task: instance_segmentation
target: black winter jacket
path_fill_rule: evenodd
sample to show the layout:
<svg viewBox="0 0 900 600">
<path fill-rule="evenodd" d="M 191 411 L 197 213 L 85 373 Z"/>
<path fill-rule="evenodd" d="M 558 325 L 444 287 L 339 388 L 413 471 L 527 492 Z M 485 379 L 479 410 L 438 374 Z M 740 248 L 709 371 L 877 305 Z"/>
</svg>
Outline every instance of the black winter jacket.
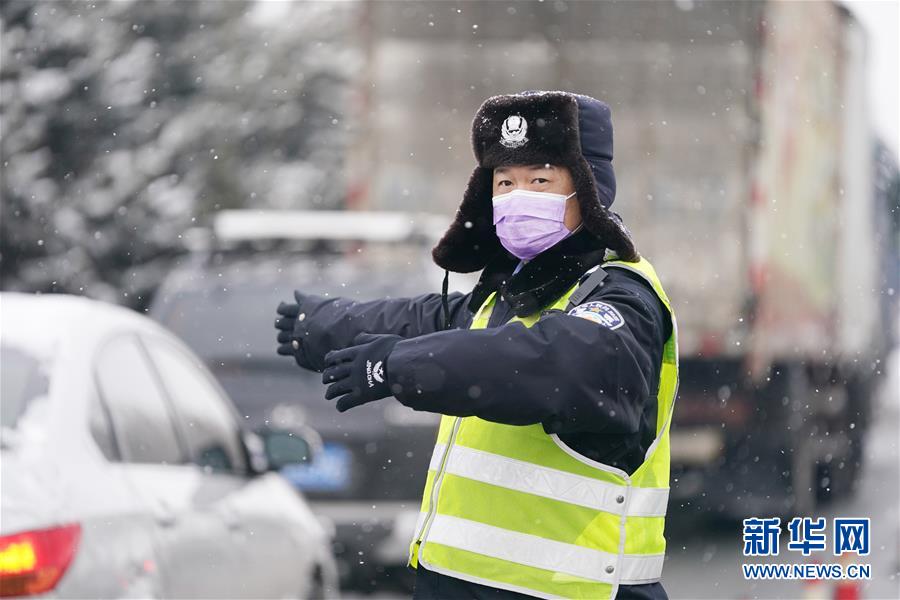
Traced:
<svg viewBox="0 0 900 600">
<path fill-rule="evenodd" d="M 624 323 L 614 328 L 561 311 L 545 311 L 532 327 L 509 321 L 514 315 L 525 316 L 551 304 L 593 266 L 601 263 L 604 253 L 593 237 L 583 229 L 546 251 L 511 275 L 519 260 L 503 251 L 486 266 L 473 292 L 447 295 L 451 329 L 445 331 L 441 294 L 432 293 L 410 298 L 382 299 L 364 302 L 307 295 L 300 309 L 307 314 L 303 350 L 308 361 L 320 371 L 327 351 L 348 346 L 359 332 L 398 334 L 406 338 L 395 346 L 386 363 L 386 376 L 397 399 L 413 409 L 457 416 L 477 416 L 485 420 L 514 425 L 542 424 L 546 432 L 558 434 L 562 441 L 586 457 L 634 473 L 655 436 L 658 386 L 663 347 L 672 330 L 668 312 L 647 282 L 630 271 L 608 267 L 608 277 L 581 303 L 602 302 L 615 308 Z M 475 312 L 493 290 L 499 293 L 486 330 L 468 330 Z M 620 586 L 619 598 L 629 597 L 629 586 L 651 592 L 651 597 L 666 597 L 661 585 Z"/>
</svg>

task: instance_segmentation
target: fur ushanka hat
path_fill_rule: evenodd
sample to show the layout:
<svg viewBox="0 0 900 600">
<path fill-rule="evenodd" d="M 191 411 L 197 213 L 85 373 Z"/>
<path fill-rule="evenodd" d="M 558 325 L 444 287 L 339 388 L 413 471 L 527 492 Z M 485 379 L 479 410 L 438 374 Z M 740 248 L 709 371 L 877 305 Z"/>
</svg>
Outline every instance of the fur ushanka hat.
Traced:
<svg viewBox="0 0 900 600">
<path fill-rule="evenodd" d="M 629 232 L 619 216 L 609 209 L 615 197 L 615 176 L 611 162 L 613 157 L 613 133 L 610 108 L 603 102 L 588 96 L 559 91 L 531 91 L 518 94 L 492 96 L 484 102 L 473 119 L 471 140 L 478 165 L 472 174 L 454 221 L 432 251 L 433 261 L 446 270 L 465 273 L 480 270 L 502 248 L 493 224 L 492 187 L 494 167 L 510 165 L 530 165 L 548 163 L 567 167 L 571 172 L 584 226 L 622 260 L 637 261 L 639 257 Z"/>
</svg>

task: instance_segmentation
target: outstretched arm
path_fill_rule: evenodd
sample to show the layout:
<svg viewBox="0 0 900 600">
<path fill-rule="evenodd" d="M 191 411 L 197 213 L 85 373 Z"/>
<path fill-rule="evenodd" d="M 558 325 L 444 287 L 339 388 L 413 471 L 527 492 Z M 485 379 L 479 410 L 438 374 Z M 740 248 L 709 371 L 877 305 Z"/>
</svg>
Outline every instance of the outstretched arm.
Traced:
<svg viewBox="0 0 900 600">
<path fill-rule="evenodd" d="M 493 329 L 444 331 L 397 342 L 387 361 L 387 376 L 392 392 L 401 402 L 415 409 L 457 416 L 475 416 L 495 422 L 517 425 L 542 423 L 548 433 L 584 432 L 637 433 L 645 401 L 656 393 L 663 345 L 664 308 L 651 290 L 646 294 L 622 287 L 602 288 L 569 314 L 553 311 L 529 328 L 517 322 Z"/>
<path fill-rule="evenodd" d="M 317 371 L 324 369 L 324 357 L 329 351 L 349 347 L 359 333 L 393 334 L 411 338 L 440 331 L 443 327 L 443 314 L 440 294 L 431 293 L 409 298 L 383 299 L 368 301 L 357 301 L 341 297 L 331 298 L 294 292 L 296 303 L 283 303 L 276 309 L 281 317 L 275 321 L 278 329 L 279 354 L 294 356 L 300 366 Z M 455 327 L 463 326 L 468 316 L 467 305 L 470 295 L 454 292 L 448 295 L 451 323 Z"/>
</svg>

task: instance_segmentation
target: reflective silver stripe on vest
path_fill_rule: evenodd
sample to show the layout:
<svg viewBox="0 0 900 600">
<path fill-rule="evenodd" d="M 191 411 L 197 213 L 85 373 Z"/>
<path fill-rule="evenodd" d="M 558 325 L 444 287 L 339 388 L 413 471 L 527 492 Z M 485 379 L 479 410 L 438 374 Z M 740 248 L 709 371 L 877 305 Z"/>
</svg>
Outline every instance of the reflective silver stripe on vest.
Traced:
<svg viewBox="0 0 900 600">
<path fill-rule="evenodd" d="M 619 486 L 608 482 L 514 459 L 456 444 L 451 452 L 445 469 L 447 473 L 508 489 L 527 493 L 620 515 L 626 505 L 629 516 L 665 516 L 669 492 L 668 488 L 647 488 Z M 446 444 L 436 444 L 429 469 L 438 470 Z M 624 502 L 625 494 L 630 495 L 629 502 Z"/>
<path fill-rule="evenodd" d="M 659 581 L 662 573 L 664 554 L 642 555 L 625 555 L 617 566 L 617 555 L 508 530 L 465 519 L 437 514 L 432 524 L 425 547 L 427 561 L 427 543 L 435 543 L 528 566 L 576 576 L 593 581 L 613 584 L 618 574 L 619 584 L 630 585 Z"/>
</svg>

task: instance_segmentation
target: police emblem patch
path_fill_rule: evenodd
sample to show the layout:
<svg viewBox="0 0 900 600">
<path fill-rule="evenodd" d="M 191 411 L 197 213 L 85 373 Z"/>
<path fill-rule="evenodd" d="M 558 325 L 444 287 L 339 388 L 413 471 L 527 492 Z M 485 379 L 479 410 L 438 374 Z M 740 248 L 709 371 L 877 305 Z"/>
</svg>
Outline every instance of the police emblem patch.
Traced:
<svg viewBox="0 0 900 600">
<path fill-rule="evenodd" d="M 624 324 L 624 320 L 622 316 L 616 308 L 604 302 L 598 301 L 593 301 L 577 306 L 570 310 L 567 314 L 583 318 L 594 321 L 605 327 L 614 330 L 619 328 Z"/>
<path fill-rule="evenodd" d="M 501 129 L 501 138 L 500 143 L 507 148 L 516 148 L 525 144 L 529 140 L 526 136 L 528 126 L 526 120 L 522 117 L 518 115 L 509 115 L 503 123 Z"/>
</svg>

